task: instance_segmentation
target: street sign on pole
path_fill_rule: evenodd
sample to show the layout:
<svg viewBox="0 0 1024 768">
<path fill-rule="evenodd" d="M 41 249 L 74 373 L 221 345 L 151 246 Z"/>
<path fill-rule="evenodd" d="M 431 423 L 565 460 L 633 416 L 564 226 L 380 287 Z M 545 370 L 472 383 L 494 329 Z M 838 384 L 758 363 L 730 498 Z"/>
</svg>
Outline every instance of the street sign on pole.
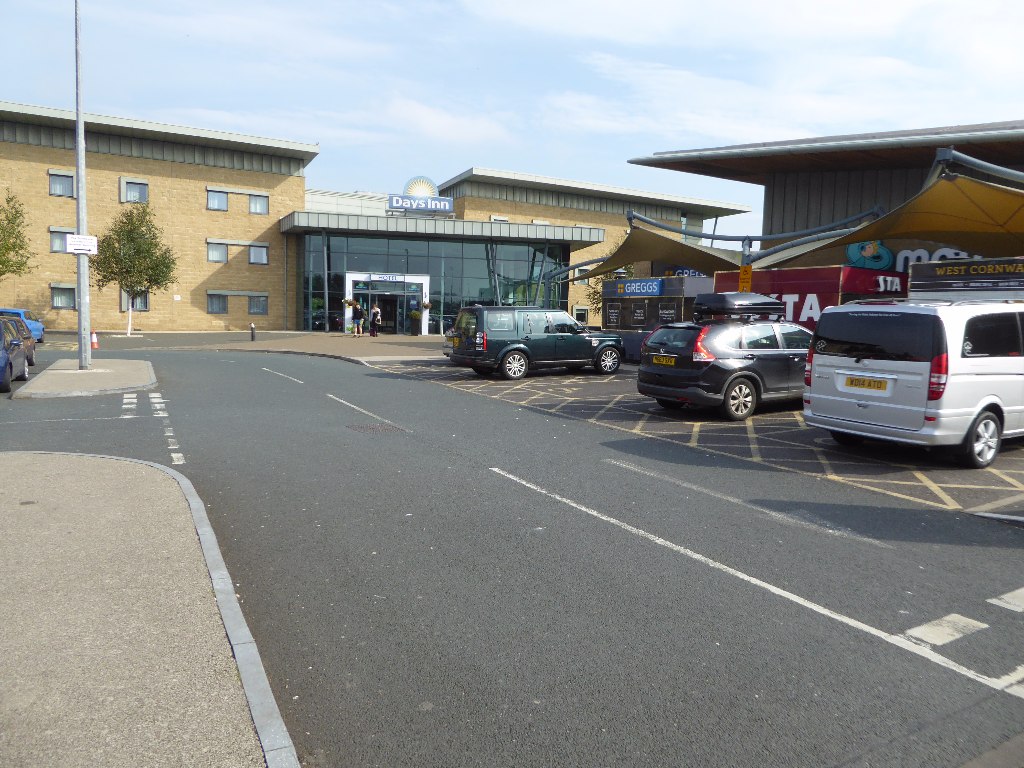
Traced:
<svg viewBox="0 0 1024 768">
<path fill-rule="evenodd" d="M 71 253 L 97 255 L 98 251 L 98 240 L 96 236 L 69 234 L 66 235 L 66 252 Z"/>
</svg>

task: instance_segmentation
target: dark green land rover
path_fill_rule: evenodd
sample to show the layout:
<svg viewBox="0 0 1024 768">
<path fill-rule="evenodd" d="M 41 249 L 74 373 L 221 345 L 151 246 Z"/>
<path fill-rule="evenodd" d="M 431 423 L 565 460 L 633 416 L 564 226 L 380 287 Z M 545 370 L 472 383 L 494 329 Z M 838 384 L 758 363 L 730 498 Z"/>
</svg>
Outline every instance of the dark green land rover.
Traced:
<svg viewBox="0 0 1024 768">
<path fill-rule="evenodd" d="M 469 367 L 482 376 L 499 371 L 505 379 L 521 379 L 531 368 L 550 367 L 578 368 L 591 365 L 600 373 L 611 374 L 618 370 L 624 351 L 623 340 L 617 335 L 591 330 L 581 325 L 565 311 L 535 307 L 485 306 L 475 305 L 461 309 L 451 330 L 446 333 L 445 351 L 454 365 Z"/>
</svg>

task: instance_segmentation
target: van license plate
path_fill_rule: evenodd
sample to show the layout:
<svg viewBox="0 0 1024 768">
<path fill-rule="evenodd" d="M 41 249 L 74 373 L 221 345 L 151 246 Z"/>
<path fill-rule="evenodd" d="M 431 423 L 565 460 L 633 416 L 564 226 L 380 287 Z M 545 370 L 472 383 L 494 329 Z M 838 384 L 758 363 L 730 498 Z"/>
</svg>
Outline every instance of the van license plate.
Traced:
<svg viewBox="0 0 1024 768">
<path fill-rule="evenodd" d="M 671 356 L 659 355 L 652 355 L 651 362 L 656 365 L 674 366 L 675 358 Z"/>
<path fill-rule="evenodd" d="M 847 376 L 845 382 L 847 387 L 875 391 L 885 392 L 887 389 L 888 381 L 884 379 L 878 379 L 865 377 Z"/>
</svg>

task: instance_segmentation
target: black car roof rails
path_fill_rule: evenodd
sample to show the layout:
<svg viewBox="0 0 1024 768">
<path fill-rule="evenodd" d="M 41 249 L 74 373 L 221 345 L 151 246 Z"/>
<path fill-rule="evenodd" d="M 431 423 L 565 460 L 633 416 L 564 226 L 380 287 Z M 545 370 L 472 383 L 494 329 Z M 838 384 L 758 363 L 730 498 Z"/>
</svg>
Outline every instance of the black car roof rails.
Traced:
<svg viewBox="0 0 1024 768">
<path fill-rule="evenodd" d="M 698 294 L 695 298 L 693 308 L 693 317 L 696 322 L 715 317 L 725 317 L 748 321 L 758 317 L 767 316 L 774 320 L 782 320 L 785 316 L 785 305 L 780 300 L 760 294 L 743 292 L 716 293 Z"/>
</svg>

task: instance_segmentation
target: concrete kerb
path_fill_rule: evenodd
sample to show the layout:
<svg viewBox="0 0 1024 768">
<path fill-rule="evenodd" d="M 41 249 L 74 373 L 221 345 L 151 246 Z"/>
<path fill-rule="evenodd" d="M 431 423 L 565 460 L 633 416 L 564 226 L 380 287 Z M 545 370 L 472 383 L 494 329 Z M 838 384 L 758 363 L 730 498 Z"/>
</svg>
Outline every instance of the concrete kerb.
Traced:
<svg viewBox="0 0 1024 768">
<path fill-rule="evenodd" d="M 209 574 L 222 620 L 237 666 L 252 718 L 268 768 L 301 768 L 294 746 L 282 717 L 265 672 L 258 650 L 240 608 L 231 578 L 228 572 L 203 502 L 190 481 L 184 475 L 166 466 L 142 460 L 114 456 L 92 455 L 93 457 L 140 464 L 162 471 L 176 481 L 188 504 Z M 89 454 L 66 454 L 78 456 Z"/>
</svg>

